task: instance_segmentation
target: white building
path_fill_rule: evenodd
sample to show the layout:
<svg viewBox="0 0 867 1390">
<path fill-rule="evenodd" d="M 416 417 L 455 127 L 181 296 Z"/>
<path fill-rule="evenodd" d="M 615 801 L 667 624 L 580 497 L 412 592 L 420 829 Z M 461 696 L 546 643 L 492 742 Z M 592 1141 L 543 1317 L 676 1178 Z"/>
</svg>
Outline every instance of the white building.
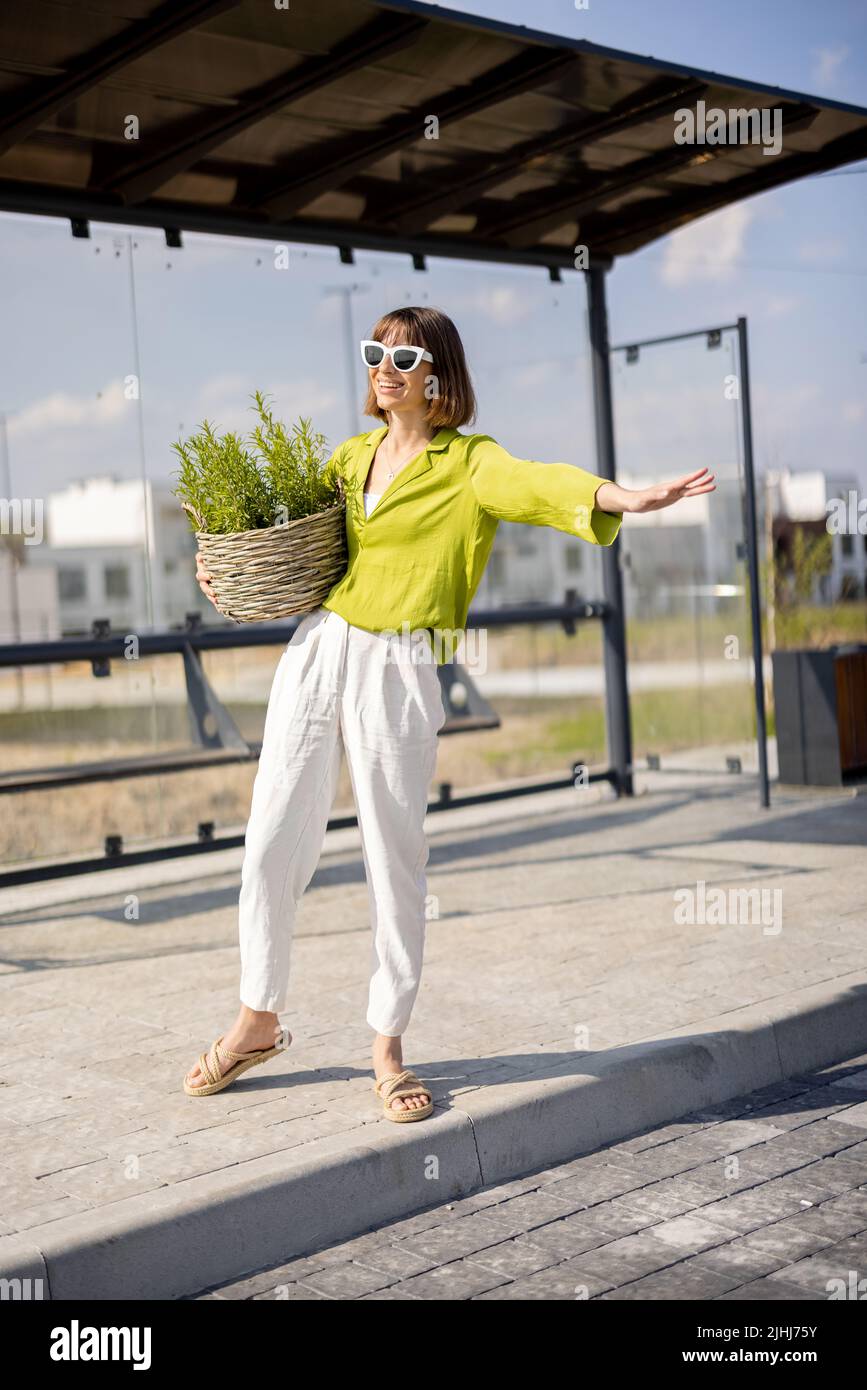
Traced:
<svg viewBox="0 0 867 1390">
<path fill-rule="evenodd" d="M 846 597 L 864 597 L 867 592 L 867 535 L 858 527 L 867 528 L 867 499 L 854 478 L 829 475 L 820 470 L 797 472 L 774 470 L 766 475 L 766 505 L 770 507 L 774 521 L 774 534 L 777 545 L 785 544 L 792 529 L 801 525 L 815 534 L 826 532 L 831 536 L 831 572 L 817 580 L 813 597 L 817 602 L 830 603 Z M 836 525 L 834 499 L 841 501 L 844 518 L 842 527 Z"/>
<path fill-rule="evenodd" d="M 744 584 L 743 520 L 740 486 L 736 478 L 717 475 L 715 492 L 679 501 L 674 507 L 640 514 L 629 514 L 622 530 L 626 614 L 637 617 L 680 612 L 694 612 L 699 605 L 714 608 L 720 599 L 739 596 L 731 590 Z M 619 479 L 625 487 L 638 490 L 657 484 L 660 478 L 623 476 Z"/>
<path fill-rule="evenodd" d="M 490 557 L 472 605 L 478 609 L 525 603 L 561 601 L 567 588 L 574 588 L 582 598 L 600 598 L 602 591 L 601 561 L 598 549 L 564 532 L 501 521 Z"/>
<path fill-rule="evenodd" d="M 195 539 L 179 502 L 167 484 L 105 476 L 81 479 L 46 497 L 45 537 L 42 545 L 28 547 L 28 566 L 48 568 L 54 573 L 61 631 L 65 634 L 90 632 L 94 619 L 106 619 L 115 630 L 140 630 L 143 626 L 160 628 L 181 622 L 188 612 L 213 612 L 195 582 Z"/>
<path fill-rule="evenodd" d="M 3 544 L 0 536 L 0 644 L 55 639 L 61 635 L 61 628 L 56 576 L 53 570 L 42 565 L 33 565 L 29 562 L 41 547 L 28 545 L 17 549 L 21 559 L 16 561 L 11 549 Z"/>
</svg>

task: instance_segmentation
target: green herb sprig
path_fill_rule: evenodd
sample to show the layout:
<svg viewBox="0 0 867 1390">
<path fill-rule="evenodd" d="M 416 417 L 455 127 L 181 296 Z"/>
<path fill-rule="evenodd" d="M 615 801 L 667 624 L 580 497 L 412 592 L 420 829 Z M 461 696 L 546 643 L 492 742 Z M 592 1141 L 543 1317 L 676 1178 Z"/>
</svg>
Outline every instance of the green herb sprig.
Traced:
<svg viewBox="0 0 867 1390">
<path fill-rule="evenodd" d="M 337 478 L 325 468 L 329 449 L 325 437 L 313 429 L 311 419 L 302 417 L 290 430 L 274 416 L 268 396 L 257 390 L 253 394 L 257 423 L 246 439 L 233 430 L 219 435 L 208 419 L 186 440 L 180 439 L 170 446 L 180 460 L 180 467 L 172 474 L 178 481 L 173 493 L 187 506 L 192 529 L 212 534 L 223 534 L 279 525 L 333 507 L 341 498 Z"/>
</svg>

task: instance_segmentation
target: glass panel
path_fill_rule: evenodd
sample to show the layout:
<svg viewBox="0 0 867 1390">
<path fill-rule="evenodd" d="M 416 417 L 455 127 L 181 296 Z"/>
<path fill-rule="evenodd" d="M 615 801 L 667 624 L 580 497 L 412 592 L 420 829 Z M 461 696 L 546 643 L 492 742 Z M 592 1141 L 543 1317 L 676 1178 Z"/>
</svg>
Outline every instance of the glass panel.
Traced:
<svg viewBox="0 0 867 1390">
<path fill-rule="evenodd" d="M 706 466 L 715 474 L 717 491 L 659 512 L 627 517 L 622 530 L 629 668 L 635 755 L 638 761 L 648 753 L 674 755 L 676 764 L 725 770 L 727 754 L 753 754 L 755 733 L 748 593 L 743 532 L 743 492 L 736 333 L 726 331 L 719 345 L 710 349 L 706 335 L 640 348 L 637 361 L 621 350 L 612 354 L 618 478 L 626 487 L 643 487 L 655 481 L 671 480 Z"/>
<path fill-rule="evenodd" d="M 0 298 L 5 306 L 0 369 L 5 429 L 0 444 L 4 463 L 0 492 L 25 508 L 31 502 L 39 514 L 39 531 L 12 556 L 7 542 L 0 580 L 0 641 L 35 640 L 90 633 L 97 620 L 122 633 L 142 631 L 153 619 L 150 554 L 152 531 L 143 454 L 141 384 L 136 351 L 133 286 L 128 238 L 115 230 L 92 226 L 90 238 L 72 238 L 68 223 L 59 220 L 6 217 L 1 221 Z M 174 741 L 156 702 L 159 671 L 144 661 L 115 662 L 110 680 L 95 679 L 89 663 L 0 669 L 0 733 L 5 777 L 25 769 L 65 767 L 116 756 L 122 747 L 151 755 Z M 104 823 L 81 788 L 4 796 L 2 854 L 15 858 L 99 848 Z M 139 821 L 147 834 L 161 834 L 166 826 L 157 799 L 139 797 Z"/>
<path fill-rule="evenodd" d="M 3 249 L 0 291 L 7 309 L 1 364 L 12 497 L 25 489 L 44 504 L 45 536 L 19 557 L 0 551 L 0 624 L 4 640 L 90 632 L 97 620 L 123 635 L 183 626 L 191 613 L 206 624 L 222 622 L 194 583 L 195 538 L 172 490 L 178 460 L 169 446 L 208 418 L 221 430 L 252 428 L 251 395 L 258 387 L 273 397 L 276 414 L 288 422 L 306 414 L 333 446 L 376 422 L 361 412 L 367 382 L 357 345 L 383 311 L 405 303 L 437 304 L 453 316 L 464 336 L 480 402 L 476 425 L 520 457 L 595 466 L 583 282 L 577 276 L 552 284 L 545 271 L 433 262 L 421 273 L 394 257 L 364 253 L 344 266 L 333 249 L 184 234 L 182 248 L 167 248 L 162 231 L 92 226 L 90 238 L 73 239 L 65 221 L 9 217 L 0 222 Z M 181 659 L 168 657 L 113 663 L 109 678 L 94 677 L 89 662 L 0 671 L 0 729 L 6 774 L 127 758 L 156 758 L 192 748 Z M 193 839 L 200 821 L 235 830 L 246 821 L 255 762 L 8 795 L 0 855 L 9 858 L 101 852 L 105 835 L 122 835 L 126 847 L 175 835 Z M 570 638 L 552 625 L 490 632 L 490 673 L 510 671 L 506 686 L 489 685 L 508 732 L 480 732 L 444 740 L 445 775 L 466 784 L 471 764 L 490 781 L 506 768 L 568 771 L 574 756 L 550 731 L 548 701 L 571 718 L 577 696 L 549 690 L 545 671 L 589 664 L 600 670 L 597 627 Z M 557 600 L 570 588 L 589 599 L 602 595 L 598 550 L 551 529 L 501 523 L 491 562 L 474 601 L 474 609 Z M 202 666 L 248 740 L 258 743 L 279 647 L 205 653 Z M 352 807 L 345 770 L 337 807 Z M 590 695 L 597 731 L 602 717 L 598 691 Z"/>
</svg>

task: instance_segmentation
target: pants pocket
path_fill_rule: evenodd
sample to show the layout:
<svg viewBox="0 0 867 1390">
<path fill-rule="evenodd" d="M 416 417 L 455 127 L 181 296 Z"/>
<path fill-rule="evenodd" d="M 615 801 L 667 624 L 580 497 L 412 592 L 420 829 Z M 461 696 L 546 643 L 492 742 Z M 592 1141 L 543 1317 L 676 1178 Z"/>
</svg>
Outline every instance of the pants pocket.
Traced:
<svg viewBox="0 0 867 1390">
<path fill-rule="evenodd" d="M 302 616 L 285 650 L 301 645 L 310 629 L 329 616 L 331 611 L 322 607 L 319 607 Z"/>
<path fill-rule="evenodd" d="M 428 654 L 416 660 L 399 658 L 395 665 L 401 670 L 405 687 L 413 713 L 412 722 L 417 732 L 429 737 L 437 734 L 445 722 L 446 715 L 437 667 L 432 655 Z"/>
</svg>

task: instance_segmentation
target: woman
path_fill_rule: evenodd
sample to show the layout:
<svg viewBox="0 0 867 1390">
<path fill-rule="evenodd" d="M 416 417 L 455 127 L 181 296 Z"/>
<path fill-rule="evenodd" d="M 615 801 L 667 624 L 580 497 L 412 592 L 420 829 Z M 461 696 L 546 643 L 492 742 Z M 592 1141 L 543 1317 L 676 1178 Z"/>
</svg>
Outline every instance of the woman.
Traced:
<svg viewBox="0 0 867 1390">
<path fill-rule="evenodd" d="M 488 436 L 459 431 L 475 417 L 475 399 L 459 333 L 444 312 L 427 307 L 398 309 L 382 317 L 361 347 L 369 378 L 365 411 L 385 424 L 342 443 L 326 467 L 346 483 L 348 568 L 321 605 L 302 619 L 282 656 L 272 685 L 246 837 L 240 899 L 241 1009 L 232 1026 L 184 1080 L 187 1095 L 212 1095 L 292 1042 L 277 1018 L 286 1005 L 294 911 L 318 863 L 343 753 L 347 756 L 357 809 L 373 928 L 368 1023 L 373 1029 L 375 1088 L 391 1121 L 421 1120 L 433 1111 L 431 1091 L 403 1066 L 402 1042 L 419 986 L 424 939 L 427 847 L 423 827 L 439 732 L 445 719 L 436 665 L 451 658 L 491 549 L 500 518 L 554 527 L 596 544 L 612 545 L 625 512 L 648 512 L 715 489 L 706 468 L 664 485 L 634 492 L 571 465 L 515 459 Z M 209 578 L 199 554 L 197 580 L 213 603 Z"/>
</svg>

